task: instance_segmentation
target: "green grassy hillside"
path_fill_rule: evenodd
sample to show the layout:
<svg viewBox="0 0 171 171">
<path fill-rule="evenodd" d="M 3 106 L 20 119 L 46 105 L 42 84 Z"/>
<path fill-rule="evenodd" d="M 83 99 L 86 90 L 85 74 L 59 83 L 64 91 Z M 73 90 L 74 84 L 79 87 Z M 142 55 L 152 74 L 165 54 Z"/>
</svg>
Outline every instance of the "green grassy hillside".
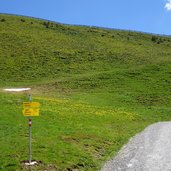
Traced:
<svg viewBox="0 0 171 171">
<path fill-rule="evenodd" d="M 1 119 L 0 130 L 1 139 L 0 143 L 1 147 L 1 161 L 0 165 L 2 170 L 29 170 L 20 162 L 27 159 L 28 147 L 27 118 L 22 115 L 22 101 L 28 101 L 27 93 L 5 93 L 2 89 L 8 87 L 23 87 L 27 86 L 32 88 L 33 100 L 41 103 L 41 116 L 33 119 L 33 159 L 41 161 L 38 166 L 31 168 L 33 170 L 99 170 L 105 161 L 114 155 L 120 148 L 131 137 L 151 123 L 171 119 L 171 90 L 171 37 L 161 36 L 128 31 L 103 29 L 93 27 L 73 26 L 20 16 L 15 16 L 0 14 L 0 115 Z"/>
</svg>

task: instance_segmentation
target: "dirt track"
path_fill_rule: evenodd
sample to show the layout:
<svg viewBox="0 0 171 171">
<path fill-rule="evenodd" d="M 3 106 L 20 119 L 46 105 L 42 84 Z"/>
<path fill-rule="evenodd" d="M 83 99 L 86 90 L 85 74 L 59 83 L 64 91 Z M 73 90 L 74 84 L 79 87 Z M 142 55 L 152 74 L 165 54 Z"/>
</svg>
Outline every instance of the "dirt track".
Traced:
<svg viewBox="0 0 171 171">
<path fill-rule="evenodd" d="M 142 132 L 131 139 L 128 144 L 123 147 L 116 157 L 106 163 L 104 167 L 103 167 L 101 171 L 171 171 L 171 122 L 159 122 L 148 127 Z"/>
</svg>

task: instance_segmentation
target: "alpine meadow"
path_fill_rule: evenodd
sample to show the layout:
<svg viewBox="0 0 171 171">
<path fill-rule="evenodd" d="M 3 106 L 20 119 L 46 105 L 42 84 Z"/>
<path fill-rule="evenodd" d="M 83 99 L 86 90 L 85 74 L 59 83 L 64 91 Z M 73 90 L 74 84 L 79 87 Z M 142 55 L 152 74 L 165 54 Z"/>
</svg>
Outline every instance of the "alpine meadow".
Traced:
<svg viewBox="0 0 171 171">
<path fill-rule="evenodd" d="M 171 120 L 171 37 L 130 31 L 116 30 L 95 27 L 66 25 L 45 20 L 13 15 L 0 14 L 0 138 L 0 154 L 1 158 L 0 163 L 0 169 L 3 171 L 35 170 L 62 171 L 95 171 L 100 170 L 104 163 L 116 154 L 119 150 L 132 136 L 141 131 L 147 126 L 155 122 Z M 28 160 L 28 118 L 22 114 L 23 106 L 23 102 L 27 102 L 29 92 L 33 97 L 33 101 L 40 103 L 40 116 L 33 117 L 32 134 L 32 150 L 33 160 L 38 161 L 38 165 L 29 167 L 24 165 L 23 161 Z M 6 93 L 3 88 L 29 87 L 32 89 L 28 92 Z"/>
</svg>

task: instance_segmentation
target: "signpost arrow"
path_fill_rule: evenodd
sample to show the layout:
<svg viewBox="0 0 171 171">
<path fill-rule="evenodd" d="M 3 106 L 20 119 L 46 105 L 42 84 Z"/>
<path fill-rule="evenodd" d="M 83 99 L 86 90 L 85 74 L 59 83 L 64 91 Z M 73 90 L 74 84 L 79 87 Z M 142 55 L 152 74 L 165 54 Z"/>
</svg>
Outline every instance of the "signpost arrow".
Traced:
<svg viewBox="0 0 171 171">
<path fill-rule="evenodd" d="M 32 108 L 30 107 L 35 108 L 38 107 L 36 108 L 40 107 L 40 103 L 36 102 L 23 102 L 23 107 L 26 108 Z"/>
</svg>

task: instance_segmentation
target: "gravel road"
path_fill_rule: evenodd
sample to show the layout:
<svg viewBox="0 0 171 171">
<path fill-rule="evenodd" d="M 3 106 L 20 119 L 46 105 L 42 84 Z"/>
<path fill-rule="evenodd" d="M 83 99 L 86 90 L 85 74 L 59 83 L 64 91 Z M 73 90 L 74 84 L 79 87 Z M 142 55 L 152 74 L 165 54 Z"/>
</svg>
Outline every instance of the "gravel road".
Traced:
<svg viewBox="0 0 171 171">
<path fill-rule="evenodd" d="M 130 140 L 127 145 L 124 146 L 120 151 L 116 157 L 109 161 L 105 164 L 101 171 L 171 171 L 171 122 L 159 122 L 148 127 L 142 132 L 131 139 Z"/>
</svg>

